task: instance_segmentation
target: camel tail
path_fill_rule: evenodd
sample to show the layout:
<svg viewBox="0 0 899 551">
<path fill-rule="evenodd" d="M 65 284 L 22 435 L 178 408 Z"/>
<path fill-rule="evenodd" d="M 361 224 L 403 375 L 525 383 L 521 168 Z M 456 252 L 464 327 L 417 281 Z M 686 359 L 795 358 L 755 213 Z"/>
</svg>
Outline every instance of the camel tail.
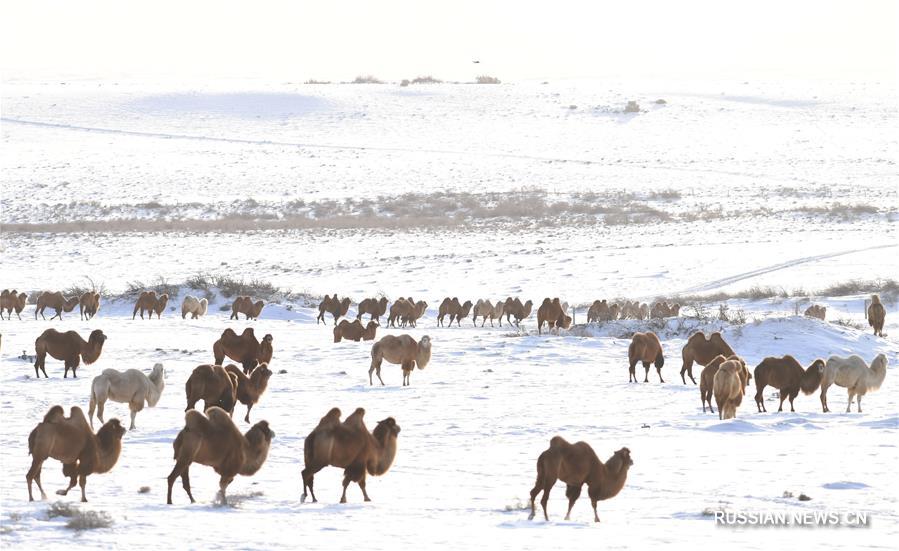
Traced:
<svg viewBox="0 0 899 551">
<path fill-rule="evenodd" d="M 314 452 L 314 446 L 315 434 L 314 432 L 305 439 L 304 444 L 304 465 L 311 465 L 312 463 Z"/>
<path fill-rule="evenodd" d="M 28 454 L 31 455 L 33 451 L 36 442 L 37 432 L 37 427 L 30 432 L 28 439 Z"/>
<path fill-rule="evenodd" d="M 661 369 L 664 365 L 664 358 L 662 350 L 660 348 L 654 362 L 655 367 Z"/>
</svg>

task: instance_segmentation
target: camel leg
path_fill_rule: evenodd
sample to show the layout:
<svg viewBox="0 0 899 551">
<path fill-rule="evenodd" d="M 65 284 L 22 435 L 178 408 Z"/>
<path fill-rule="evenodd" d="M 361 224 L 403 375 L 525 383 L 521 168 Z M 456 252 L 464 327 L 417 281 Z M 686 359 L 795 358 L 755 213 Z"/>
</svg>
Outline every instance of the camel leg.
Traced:
<svg viewBox="0 0 899 551">
<path fill-rule="evenodd" d="M 820 392 L 820 399 L 822 406 L 822 411 L 825 413 L 829 412 L 827 405 L 827 391 L 830 385 L 824 385 L 822 384 Z"/>
<path fill-rule="evenodd" d="M 599 524 L 600 520 L 598 516 L 597 508 L 597 504 L 598 500 L 595 498 L 591 497 L 592 506 L 594 511 L 595 522 Z"/>
<path fill-rule="evenodd" d="M 343 492 L 339 503 L 346 503 L 346 492 L 350 482 L 358 481 L 361 480 L 364 475 L 365 465 L 350 465 L 345 470 L 343 482 Z"/>
<path fill-rule="evenodd" d="M 857 412 L 860 413 L 862 412 L 861 407 L 861 400 L 863 395 L 862 394 L 858 394 L 856 400 L 857 398 Z"/>
<path fill-rule="evenodd" d="M 686 384 L 685 377 L 685 373 L 687 372 L 688 368 L 688 367 L 692 368 L 692 360 L 689 361 L 685 359 L 682 368 L 680 372 L 682 379 L 683 384 Z M 691 375 L 690 374 L 692 380 L 692 373 Z"/>
<path fill-rule="evenodd" d="M 137 412 L 141 409 L 138 407 L 134 407 L 134 405 L 130 403 L 130 423 L 129 430 L 134 430 L 136 427 L 135 423 L 135 419 Z"/>
<path fill-rule="evenodd" d="M 541 492 L 542 488 L 542 481 L 539 473 L 535 485 L 530 492 L 531 504 L 531 511 L 529 516 L 529 520 L 533 520 L 536 514 L 535 507 L 535 500 L 537 495 Z"/>
<path fill-rule="evenodd" d="M 41 481 L 40 479 L 43 460 L 39 459 L 34 455 L 32 462 L 32 464 L 26 476 L 27 486 L 28 484 L 29 501 L 34 501 L 32 493 L 32 480 L 36 481 L 39 490 L 41 494 L 41 499 L 45 501 L 47 497 L 42 487 Z"/>
<path fill-rule="evenodd" d="M 74 462 L 69 464 L 63 464 L 63 475 L 70 478 L 68 488 L 57 490 L 57 495 L 65 496 L 77 483 L 78 479 L 78 466 Z"/>
<path fill-rule="evenodd" d="M 172 490 L 175 480 L 184 473 L 189 466 L 189 463 L 178 460 L 167 478 L 168 485 L 167 494 L 167 504 L 172 505 Z M 190 500 L 193 504 L 193 499 Z"/>
<path fill-rule="evenodd" d="M 854 395 L 853 391 L 849 388 L 847 391 L 848 396 L 848 400 L 846 413 L 850 413 L 851 411 L 851 405 L 853 401 Z"/>
<path fill-rule="evenodd" d="M 794 405 L 794 401 L 797 396 L 798 396 L 799 390 L 797 389 L 790 393 L 789 398 L 790 402 L 791 412 L 795 412 Z"/>
<path fill-rule="evenodd" d="M 104 419 L 104 415 L 105 403 L 103 402 L 98 402 L 97 405 L 97 417 L 101 424 L 105 423 Z M 92 417 L 91 420 L 92 422 Z"/>
<path fill-rule="evenodd" d="M 566 495 L 569 500 L 569 507 L 565 517 L 566 521 L 570 520 L 570 514 L 576 501 L 580 495 L 582 490 L 582 485 L 578 484 L 579 485 L 568 484 L 566 491 Z"/>
<path fill-rule="evenodd" d="M 86 495 L 86 482 L 87 474 L 81 474 L 79 478 L 79 483 L 81 490 L 81 502 L 87 502 Z"/>
<path fill-rule="evenodd" d="M 545 519 L 548 523 L 548 518 L 547 505 L 552 485 L 556 484 L 554 479 L 550 484 L 548 480 L 544 482 L 543 495 L 541 499 L 541 504 L 544 514 Z"/>
<path fill-rule="evenodd" d="M 307 488 L 308 486 L 308 491 L 312 498 L 313 503 L 318 501 L 314 495 L 313 487 L 315 474 L 325 466 L 308 466 L 302 470 L 301 474 L 303 481 L 303 493 L 301 496 L 301 503 L 305 502 L 307 494 Z"/>
<path fill-rule="evenodd" d="M 759 413 L 763 412 L 764 401 L 763 396 L 763 388 L 757 386 L 757 391 L 755 395 L 755 400 L 757 407 Z"/>
<path fill-rule="evenodd" d="M 199 400 L 195 399 L 191 399 L 191 397 L 187 397 L 187 406 L 184 411 L 188 411 L 192 409 L 195 409 L 196 402 Z"/>
<path fill-rule="evenodd" d="M 645 370 L 645 376 L 644 383 L 648 383 L 648 373 L 650 369 L 650 365 L 649 362 L 643 362 L 643 366 Z"/>
<path fill-rule="evenodd" d="M 783 393 L 783 391 L 781 391 L 779 400 L 780 402 L 778 410 L 779 413 L 783 411 L 783 403 L 787 397 L 788 396 Z"/>
<path fill-rule="evenodd" d="M 633 381 L 633 382 L 637 382 L 636 376 L 635 373 L 636 362 L 632 362 L 629 366 L 629 383 Z"/>
<path fill-rule="evenodd" d="M 659 377 L 660 381 L 660 383 L 664 383 L 664 381 L 661 374 L 661 367 L 657 367 L 657 373 Z"/>
<path fill-rule="evenodd" d="M 363 494 L 365 502 L 370 502 L 371 500 L 367 493 L 366 488 L 366 474 L 363 469 L 362 478 L 357 482 Z"/>
<path fill-rule="evenodd" d="M 181 475 L 182 483 L 183 488 L 187 494 L 192 504 L 195 503 L 195 499 L 193 498 L 191 490 L 189 474 L 190 463 L 184 469 Z"/>
<path fill-rule="evenodd" d="M 253 405 L 251 402 L 247 407 L 247 412 L 245 418 L 245 422 L 250 423 L 250 412 L 253 406 Z"/>
<path fill-rule="evenodd" d="M 234 476 L 228 477 L 222 476 L 220 480 L 220 494 L 221 500 L 223 505 L 227 505 L 226 490 L 228 486 L 233 480 Z"/>
</svg>

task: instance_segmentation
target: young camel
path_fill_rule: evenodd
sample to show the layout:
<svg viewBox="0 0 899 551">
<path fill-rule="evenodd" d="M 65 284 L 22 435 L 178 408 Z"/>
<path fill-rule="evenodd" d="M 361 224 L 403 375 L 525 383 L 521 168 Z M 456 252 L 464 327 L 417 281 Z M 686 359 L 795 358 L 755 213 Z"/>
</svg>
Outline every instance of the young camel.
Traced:
<svg viewBox="0 0 899 551">
<path fill-rule="evenodd" d="M 340 420 L 341 412 L 338 408 L 332 408 L 320 421 L 318 425 L 306 438 L 304 444 L 304 455 L 305 467 L 302 471 L 303 487 L 301 502 L 305 502 L 308 490 L 313 502 L 317 501 L 313 491 L 314 475 L 326 466 L 333 466 L 344 469 L 343 490 L 340 503 L 346 503 L 346 490 L 351 482 L 356 482 L 362 490 L 365 502 L 371 501 L 366 490 L 366 475 L 381 476 L 389 470 L 395 458 L 397 450 L 397 439 L 400 429 L 393 417 L 379 421 L 374 431 L 370 433 L 366 427 L 363 418 L 366 410 L 358 407 L 342 424 Z"/>
<path fill-rule="evenodd" d="M 700 375 L 700 391 L 703 409 L 703 413 L 706 413 L 705 405 L 707 401 L 711 413 L 715 413 L 712 404 L 712 400 L 714 384 L 714 377 L 722 363 L 728 360 L 734 360 L 740 362 L 743 367 L 741 374 L 747 384 L 751 377 L 744 361 L 738 356 L 734 355 L 727 357 L 722 355 L 718 355 L 709 362 L 703 369 Z"/>
<path fill-rule="evenodd" d="M 253 370 L 249 377 L 241 371 L 241 369 L 232 364 L 225 366 L 225 370 L 236 378 L 237 382 L 236 397 L 239 402 L 247 406 L 247 412 L 245 418 L 245 422 L 250 423 L 249 415 L 252 408 L 258 401 L 265 391 L 272 372 L 264 362 Z"/>
<path fill-rule="evenodd" d="M 136 369 L 129 369 L 123 372 L 108 368 L 92 380 L 89 408 L 89 421 L 93 428 L 93 416 L 96 409 L 98 419 L 103 422 L 105 402 L 109 400 L 116 402 L 129 404 L 131 419 L 129 430 L 135 429 L 135 418 L 137 413 L 143 409 L 145 403 L 150 407 L 155 407 L 165 386 L 165 372 L 162 363 L 156 363 L 149 376 Z"/>
<path fill-rule="evenodd" d="M 736 410 L 742 402 L 747 382 L 748 371 L 743 361 L 733 360 L 725 360 L 719 367 L 713 378 L 713 390 L 716 403 L 719 408 L 719 420 L 734 418 Z"/>
<path fill-rule="evenodd" d="M 403 371 L 403 386 L 408 386 L 411 373 L 416 365 L 420 369 L 425 369 L 431 357 L 431 344 L 429 336 L 424 336 L 417 343 L 414 338 L 408 335 L 393 336 L 388 334 L 373 345 L 371 353 L 372 361 L 369 371 L 370 385 L 372 385 L 372 373 L 376 372 L 382 387 L 384 384 L 380 372 L 383 359 L 394 364 L 400 364 Z"/>
<path fill-rule="evenodd" d="M 41 472 L 43 463 L 49 458 L 58 459 L 63 465 L 63 474 L 71 479 L 68 488 L 56 491 L 58 495 L 66 495 L 79 482 L 81 490 L 81 501 L 86 503 L 86 478 L 91 474 L 102 474 L 110 471 L 118 460 L 121 450 L 121 439 L 125 432 L 118 419 L 112 419 L 104 424 L 98 432 L 94 434 L 87 421 L 81 408 L 73 406 L 70 411 L 70 416 L 66 419 L 62 406 L 54 405 L 28 437 L 29 453 L 32 457 L 32 464 L 26 475 L 29 497 L 29 501 L 33 501 L 32 481 L 36 481 L 43 500 L 47 498 L 41 484 Z"/>
<path fill-rule="evenodd" d="M 567 484 L 566 495 L 570 501 L 565 520 L 570 520 L 570 514 L 574 504 L 580 495 L 585 482 L 594 512 L 594 522 L 600 522 L 597 511 L 597 502 L 609 499 L 617 495 L 624 486 L 628 470 L 633 464 L 629 449 L 625 447 L 620 449 L 605 463 L 599 460 L 593 449 L 585 441 L 571 444 L 558 435 L 550 439 L 550 447 L 539 456 L 537 463 L 537 476 L 535 484 L 530 493 L 531 501 L 530 521 L 536 516 L 535 502 L 536 496 L 542 491 L 541 503 L 546 521 L 548 521 L 547 505 L 551 489 L 558 479 Z"/>
<path fill-rule="evenodd" d="M 251 476 L 261 468 L 267 458 L 271 442 L 275 435 L 266 421 L 257 422 L 246 434 L 241 434 L 228 414 L 220 408 L 214 406 L 206 410 L 206 415 L 194 410 L 188 411 L 185 415 L 185 426 L 178 434 L 173 443 L 175 465 L 168 478 L 167 504 L 172 505 L 172 490 L 175 480 L 181 476 L 183 487 L 191 502 L 195 503 L 190 487 L 189 470 L 191 464 L 196 463 L 213 467 L 220 476 L 218 496 L 223 504 L 227 504 L 226 489 L 236 475 Z"/>
<path fill-rule="evenodd" d="M 35 341 L 36 360 L 34 366 L 37 379 L 39 375 L 39 369 L 47 379 L 45 368 L 45 361 L 47 354 L 58 360 L 63 360 L 65 367 L 64 378 L 66 378 L 69 370 L 72 369 L 73 377 L 77 378 L 76 371 L 82 359 L 88 365 L 97 361 L 102 351 L 103 345 L 107 337 L 98 329 L 91 332 L 88 341 L 84 341 L 75 331 L 59 332 L 52 328 L 44 331 Z"/>
</svg>

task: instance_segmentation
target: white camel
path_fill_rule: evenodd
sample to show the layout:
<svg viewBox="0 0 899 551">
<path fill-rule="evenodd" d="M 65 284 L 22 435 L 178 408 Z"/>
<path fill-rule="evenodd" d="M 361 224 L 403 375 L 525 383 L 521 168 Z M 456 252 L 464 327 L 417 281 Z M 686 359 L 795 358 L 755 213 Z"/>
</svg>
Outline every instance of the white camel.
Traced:
<svg viewBox="0 0 899 551">
<path fill-rule="evenodd" d="M 136 413 L 142 410 L 145 402 L 150 407 L 154 407 L 157 403 L 165 386 L 165 373 L 162 363 L 156 363 L 149 377 L 137 369 L 129 369 L 123 372 L 112 369 L 106 369 L 92 381 L 89 411 L 90 422 L 92 427 L 95 408 L 100 422 L 104 422 L 103 418 L 105 402 L 109 400 L 121 403 L 128 403 L 131 414 L 131 422 L 129 430 L 135 429 L 135 419 Z"/>
<path fill-rule="evenodd" d="M 826 363 L 821 385 L 820 397 L 824 413 L 830 411 L 827 402 L 827 389 L 834 384 L 847 388 L 848 396 L 847 413 L 850 412 L 853 397 L 857 396 L 857 410 L 861 414 L 861 398 L 869 391 L 877 390 L 883 382 L 886 374 L 887 362 L 886 356 L 882 353 L 875 357 L 869 368 L 863 359 L 856 355 L 845 358 L 837 356 L 831 356 Z"/>
<path fill-rule="evenodd" d="M 205 298 L 199 299 L 191 295 L 187 295 L 182 302 L 182 318 L 184 319 L 189 314 L 191 314 L 193 320 L 206 314 L 208 306 L 208 300 Z"/>
</svg>

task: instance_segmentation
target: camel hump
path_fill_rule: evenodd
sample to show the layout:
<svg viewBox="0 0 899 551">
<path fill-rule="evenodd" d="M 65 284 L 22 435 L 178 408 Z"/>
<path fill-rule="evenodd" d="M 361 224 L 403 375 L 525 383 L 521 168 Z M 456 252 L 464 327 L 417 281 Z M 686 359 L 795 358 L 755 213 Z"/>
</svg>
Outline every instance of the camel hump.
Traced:
<svg viewBox="0 0 899 551">
<path fill-rule="evenodd" d="M 200 412 L 192 409 L 185 413 L 185 430 L 202 434 L 208 433 L 211 428 L 209 420 Z"/>
<path fill-rule="evenodd" d="M 550 441 L 550 448 L 556 448 L 556 449 L 568 446 L 569 444 L 565 439 L 560 436 L 553 436 Z"/>
<path fill-rule="evenodd" d="M 56 422 L 64 418 L 64 410 L 62 406 L 58 405 L 53 405 L 44 417 L 43 422 L 50 423 Z"/>
<path fill-rule="evenodd" d="M 340 422 L 340 418 L 342 414 L 340 409 L 336 407 L 330 409 L 326 415 L 322 417 L 317 427 L 327 427 L 336 425 Z"/>
<path fill-rule="evenodd" d="M 239 380 L 237 375 L 232 371 L 226 371 L 229 378 L 232 384 L 232 388 L 237 388 L 239 384 Z M 236 367 L 235 365 L 235 369 L 236 371 Z"/>
<path fill-rule="evenodd" d="M 356 410 L 344 420 L 344 425 L 350 426 L 356 428 L 360 428 L 364 429 L 365 427 L 363 417 L 364 419 L 365 412 L 364 408 L 356 408 Z"/>
<path fill-rule="evenodd" d="M 224 330 L 222 334 L 222 338 L 235 338 L 238 336 L 237 335 L 234 331 L 234 330 L 229 327 Z"/>
<path fill-rule="evenodd" d="M 233 428 L 234 424 L 229 414 L 219 407 L 217 406 L 213 406 L 207 409 L 206 414 L 210 425 L 218 429 Z"/>
</svg>

